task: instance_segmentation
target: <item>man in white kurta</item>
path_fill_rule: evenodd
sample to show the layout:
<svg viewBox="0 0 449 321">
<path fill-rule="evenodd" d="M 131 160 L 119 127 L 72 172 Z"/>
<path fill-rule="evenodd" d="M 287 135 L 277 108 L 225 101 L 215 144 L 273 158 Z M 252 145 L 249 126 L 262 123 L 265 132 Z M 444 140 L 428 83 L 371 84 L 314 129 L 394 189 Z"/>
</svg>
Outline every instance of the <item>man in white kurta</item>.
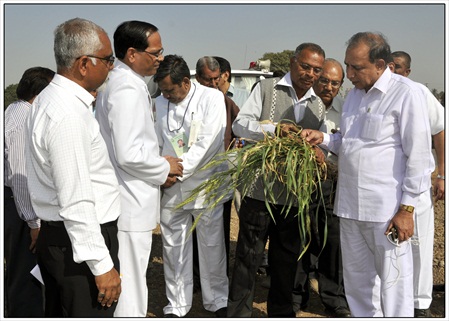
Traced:
<svg viewBox="0 0 449 321">
<path fill-rule="evenodd" d="M 356 86 L 347 96 L 343 108 L 340 133 L 329 135 L 305 129 L 304 134 L 311 143 L 323 143 L 339 155 L 337 192 L 334 212 L 342 218 L 340 222 L 345 291 L 353 317 L 414 317 L 413 295 L 413 260 L 410 239 L 413 234 L 413 211 L 421 194 L 429 192 L 431 186 L 430 175 L 434 168 L 434 162 L 431 154 L 430 131 L 427 111 L 422 108 L 425 98 L 414 82 L 391 73 L 386 64 L 391 49 L 381 34 L 358 33 L 349 40 L 345 58 L 348 79 Z M 389 242 L 386 236 L 394 226 L 398 230 L 399 246 Z"/>
<path fill-rule="evenodd" d="M 415 231 L 412 244 L 414 264 L 414 291 L 415 317 L 431 317 L 430 312 L 430 306 L 432 301 L 433 283 L 433 257 L 434 235 L 434 207 L 430 193 L 423 193 L 420 197 L 415 212 Z M 444 198 L 444 176 L 445 172 L 444 159 L 444 108 L 427 87 L 422 84 L 417 83 L 425 95 L 427 103 L 425 107 L 428 111 L 433 144 L 435 150 L 438 167 L 438 174 L 435 180 L 433 192 L 436 201 Z M 411 71 L 410 65 L 411 59 L 409 55 L 402 51 L 392 52 L 393 62 L 390 66 L 390 70 L 407 78 Z"/>
<path fill-rule="evenodd" d="M 187 199 L 193 189 L 210 178 L 214 172 L 222 169 L 217 167 L 206 170 L 200 170 L 216 155 L 224 151 L 223 139 L 226 126 L 226 111 L 223 95 L 220 91 L 190 82 L 190 70 L 182 57 L 171 55 L 166 56 L 154 78 L 163 94 L 156 99 L 157 132 L 162 153 L 183 159 L 184 173 L 172 187 L 164 189 L 161 205 L 161 228 L 163 244 L 164 273 L 166 284 L 166 293 L 169 303 L 164 308 L 164 315 L 183 317 L 188 313 L 192 305 L 193 293 L 193 247 L 190 232 L 192 225 L 192 214 L 195 219 L 200 215 L 196 228 L 203 304 L 205 309 L 217 314 L 224 311 L 227 305 L 228 289 L 228 280 L 226 272 L 226 260 L 222 212 L 223 204 L 207 211 L 203 195 L 178 210 L 174 209 L 178 204 Z M 177 142 L 181 139 L 186 145 L 179 147 Z M 170 71 L 175 75 L 173 80 Z"/>
<path fill-rule="evenodd" d="M 151 100 L 144 77 L 154 73 L 162 55 L 157 58 L 130 47 L 134 35 L 131 31 L 141 31 L 143 47 L 147 52 L 160 52 L 162 47 L 160 36 L 154 26 L 144 22 L 126 22 L 118 27 L 114 35 L 114 45 L 118 59 L 103 90 L 98 94 L 96 106 L 96 117 L 100 125 L 101 133 L 106 143 L 109 155 L 119 182 L 122 210 L 118 222 L 119 255 L 122 280 L 122 294 L 113 317 L 145 317 L 147 313 L 148 299 L 148 291 L 146 279 L 146 273 L 152 245 L 152 230 L 156 228 L 160 213 L 160 185 L 165 183 L 169 175 L 179 174 L 182 172 L 175 157 L 167 159 L 159 155 L 159 149 L 154 126 L 154 118 Z M 121 56 L 120 52 L 125 52 L 125 56 Z"/>
</svg>

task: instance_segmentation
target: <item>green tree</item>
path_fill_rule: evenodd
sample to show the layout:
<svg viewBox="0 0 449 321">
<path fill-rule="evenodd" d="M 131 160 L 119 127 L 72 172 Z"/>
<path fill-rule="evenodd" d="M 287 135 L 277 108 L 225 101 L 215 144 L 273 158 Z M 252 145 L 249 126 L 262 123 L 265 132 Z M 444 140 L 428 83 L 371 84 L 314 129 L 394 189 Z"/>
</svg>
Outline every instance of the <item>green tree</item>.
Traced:
<svg viewBox="0 0 449 321">
<path fill-rule="evenodd" d="M 265 53 L 262 58 L 259 59 L 264 60 L 269 59 L 271 62 L 270 71 L 275 72 L 273 73 L 285 74 L 289 71 L 290 67 L 290 58 L 293 56 L 294 52 L 293 50 L 284 50 L 284 51 L 276 53 Z"/>
<path fill-rule="evenodd" d="M 4 110 L 12 103 L 17 100 L 16 90 L 18 86 L 18 84 L 11 84 L 13 85 L 9 85 L 4 91 Z"/>
</svg>

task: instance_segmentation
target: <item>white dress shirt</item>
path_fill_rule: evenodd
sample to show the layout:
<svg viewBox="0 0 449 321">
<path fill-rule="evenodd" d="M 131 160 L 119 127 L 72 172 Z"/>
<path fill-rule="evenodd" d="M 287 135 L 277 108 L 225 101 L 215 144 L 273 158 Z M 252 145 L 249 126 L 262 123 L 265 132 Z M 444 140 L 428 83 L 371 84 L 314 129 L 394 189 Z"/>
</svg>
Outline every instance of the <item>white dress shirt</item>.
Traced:
<svg viewBox="0 0 449 321">
<path fill-rule="evenodd" d="M 431 154 L 430 129 L 427 109 L 422 107 L 426 104 L 422 91 L 413 81 L 394 74 L 387 68 L 371 89 L 367 92 L 354 88 L 348 95 L 345 101 L 340 125 L 341 133 L 330 135 L 325 134 L 324 144 L 328 143 L 329 148 L 339 155 L 339 173 L 335 209 L 336 214 L 342 217 L 364 221 L 386 222 L 394 216 L 400 203 L 412 206 L 416 206 L 420 194 L 430 189 L 431 185 L 430 176 L 434 169 L 434 161 Z"/>
<path fill-rule="evenodd" d="M 15 204 L 20 218 L 26 222 L 30 228 L 40 228 L 40 220 L 37 216 L 32 207 L 28 189 L 26 169 L 25 143 L 26 135 L 26 120 L 31 108 L 31 104 L 26 101 L 20 100 L 8 106 L 5 112 L 5 178 L 5 185 L 11 188 L 13 192 Z"/>
<path fill-rule="evenodd" d="M 56 73 L 53 80 L 37 97 L 33 103 L 27 126 L 29 148 L 27 155 L 28 186 L 33 206 L 38 217 L 46 221 L 63 221 L 71 241 L 75 263 L 86 262 L 94 275 L 104 274 L 112 269 L 113 263 L 100 230 L 100 224 L 116 220 L 120 213 L 120 200 L 117 180 L 107 152 L 106 146 L 100 133 L 98 124 L 89 108 L 93 100 L 93 96 L 76 83 Z"/>
<path fill-rule="evenodd" d="M 223 95 L 219 90 L 206 87 L 196 83 L 192 83 L 189 93 L 179 104 L 175 105 L 162 96 L 156 98 L 156 112 L 157 118 L 156 129 L 162 154 L 176 156 L 175 150 L 170 140 L 183 132 L 188 139 L 192 133 L 192 123 L 199 124 L 199 131 L 194 143 L 190 147 L 187 152 L 180 156 L 183 160 L 184 173 L 172 187 L 165 189 L 162 201 L 162 207 L 173 207 L 186 199 L 194 188 L 210 178 L 213 173 L 227 168 L 217 167 L 206 170 L 199 170 L 204 166 L 218 153 L 224 152 L 224 134 L 226 126 L 226 109 Z M 204 197 L 200 196 L 194 201 L 183 208 L 185 209 L 200 209 L 205 207 Z"/>
<path fill-rule="evenodd" d="M 431 132 L 432 135 L 435 135 L 444 130 L 444 108 L 432 93 L 427 87 L 420 83 L 415 83 L 420 87 L 424 94 L 427 102 L 429 117 Z"/>
<path fill-rule="evenodd" d="M 123 231 L 149 231 L 156 228 L 160 213 L 160 185 L 164 184 L 170 171 L 170 166 L 167 160 L 160 156 L 157 136 L 154 127 L 154 118 L 151 99 L 144 78 L 136 73 L 129 67 L 121 61 L 117 61 L 106 82 L 103 90 L 99 92 L 96 102 L 96 112 L 95 116 L 100 125 L 100 129 L 106 143 L 111 161 L 114 167 L 120 186 L 122 210 L 118 223 L 119 229 Z"/>
</svg>

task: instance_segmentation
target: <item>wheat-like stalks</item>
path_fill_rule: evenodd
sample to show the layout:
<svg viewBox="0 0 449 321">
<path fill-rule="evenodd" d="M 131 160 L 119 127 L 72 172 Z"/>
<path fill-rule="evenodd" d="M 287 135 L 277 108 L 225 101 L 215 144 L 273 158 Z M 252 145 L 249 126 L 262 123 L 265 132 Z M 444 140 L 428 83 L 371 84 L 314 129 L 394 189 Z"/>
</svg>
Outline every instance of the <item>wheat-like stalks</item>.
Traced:
<svg viewBox="0 0 449 321">
<path fill-rule="evenodd" d="M 282 208 L 281 214 L 286 215 L 297 215 L 302 247 L 301 256 L 309 247 L 311 239 L 311 226 L 309 211 L 309 205 L 312 200 L 312 194 L 317 190 L 321 196 L 321 180 L 326 178 L 326 164 L 319 165 L 316 161 L 314 148 L 300 136 L 301 128 L 297 128 L 297 131 L 291 131 L 284 137 L 265 133 L 263 140 L 257 142 L 245 139 L 246 146 L 240 149 L 231 149 L 214 157 L 202 170 L 228 163 L 228 170 L 215 173 L 207 180 L 192 190 L 188 198 L 176 206 L 176 210 L 195 200 L 200 195 L 204 195 L 206 207 L 204 211 L 213 208 L 222 202 L 224 198 L 238 188 L 241 193 L 242 198 L 248 195 L 252 185 L 258 176 L 262 179 L 267 208 L 274 222 L 277 221 L 272 212 L 270 204 L 276 204 L 277 201 L 272 189 L 275 181 L 281 181 L 283 188 L 282 193 L 286 194 L 286 201 Z M 192 231 L 197 225 L 198 217 L 192 227 Z M 277 124 L 277 133 L 280 129 L 280 124 Z M 296 213 L 292 212 L 292 208 L 297 208 Z M 320 203 L 324 204 L 325 200 L 321 199 Z"/>
</svg>

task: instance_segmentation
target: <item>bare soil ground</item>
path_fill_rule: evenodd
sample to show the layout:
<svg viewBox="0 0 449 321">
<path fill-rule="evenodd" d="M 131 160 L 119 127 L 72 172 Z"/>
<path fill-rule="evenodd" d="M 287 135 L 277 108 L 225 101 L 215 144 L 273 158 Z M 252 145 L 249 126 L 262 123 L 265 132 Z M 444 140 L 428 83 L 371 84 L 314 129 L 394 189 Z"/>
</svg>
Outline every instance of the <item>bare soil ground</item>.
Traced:
<svg viewBox="0 0 449 321">
<path fill-rule="evenodd" d="M 149 291 L 149 301 L 147 317 L 163 317 L 163 308 L 167 303 L 163 271 L 162 248 L 160 230 L 159 228 L 154 231 L 153 240 L 153 246 L 149 266 L 147 278 Z M 434 280 L 434 284 L 441 284 L 445 283 L 445 208 L 444 201 L 439 201 L 435 206 L 435 231 L 434 254 L 434 268 L 433 272 Z M 253 305 L 253 317 L 258 318 L 267 317 L 266 302 L 268 289 L 262 286 L 265 276 L 257 276 L 256 285 L 255 297 Z M 327 317 L 327 316 L 316 292 L 312 291 L 308 307 L 305 311 L 300 312 L 297 317 L 313 318 L 318 317 Z M 214 314 L 204 309 L 202 305 L 201 292 L 194 293 L 192 310 L 187 314 L 186 318 L 215 318 Z M 445 318 L 446 314 L 445 310 L 446 306 L 445 292 L 434 292 L 431 308 L 432 317 L 439 318 Z M 231 218 L 231 238 L 230 261 L 230 270 L 232 271 L 234 256 L 238 233 L 238 217 L 234 211 Z"/>
</svg>

